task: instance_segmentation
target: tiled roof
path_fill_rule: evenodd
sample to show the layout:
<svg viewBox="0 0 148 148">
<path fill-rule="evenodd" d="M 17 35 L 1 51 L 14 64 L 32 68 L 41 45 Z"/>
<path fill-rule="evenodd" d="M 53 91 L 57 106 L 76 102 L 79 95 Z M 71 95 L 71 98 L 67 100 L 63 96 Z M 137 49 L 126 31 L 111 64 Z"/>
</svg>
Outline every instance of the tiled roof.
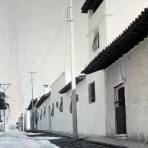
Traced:
<svg viewBox="0 0 148 148">
<path fill-rule="evenodd" d="M 31 100 L 29 105 L 27 109 L 27 110 L 31 110 L 32 108 L 32 100 Z M 37 99 L 33 99 L 33 107 L 37 101 Z"/>
<path fill-rule="evenodd" d="M 71 89 L 71 82 L 70 82 L 62 88 L 59 92 L 60 94 L 64 94 L 65 93 Z M 86 75 L 81 75 L 77 77 L 76 78 L 76 84 L 80 83 L 80 82 L 86 78 Z"/>
<path fill-rule="evenodd" d="M 145 38 L 148 36 L 148 8 L 145 8 L 143 12 L 129 25 L 125 31 L 120 35 L 108 46 L 97 55 L 88 65 L 81 73 L 89 74 L 97 71 L 105 69 L 121 57 L 126 53 L 128 52 L 141 42 Z"/>
<path fill-rule="evenodd" d="M 89 9 L 92 9 L 94 11 L 99 7 L 103 0 L 86 0 L 81 9 L 82 14 L 83 13 L 87 13 Z"/>
<path fill-rule="evenodd" d="M 51 92 L 48 93 L 43 95 L 39 100 L 36 105 L 37 108 L 41 106 L 44 101 L 50 96 Z"/>
</svg>

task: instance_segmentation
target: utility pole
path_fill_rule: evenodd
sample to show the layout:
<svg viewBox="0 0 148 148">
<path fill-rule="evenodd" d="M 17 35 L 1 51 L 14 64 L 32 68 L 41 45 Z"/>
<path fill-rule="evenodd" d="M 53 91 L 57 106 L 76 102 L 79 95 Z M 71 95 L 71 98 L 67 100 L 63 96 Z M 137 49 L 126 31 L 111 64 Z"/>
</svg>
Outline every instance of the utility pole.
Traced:
<svg viewBox="0 0 148 148">
<path fill-rule="evenodd" d="M 21 100 L 22 104 L 22 114 L 23 122 L 22 120 L 23 124 L 23 132 L 25 128 L 24 127 L 24 98 L 25 94 L 20 94 L 21 96 L 21 98 L 22 102 Z"/>
<path fill-rule="evenodd" d="M 31 123 L 32 129 L 34 132 L 34 123 L 33 110 L 33 101 L 34 95 L 33 97 L 34 93 L 33 82 L 33 75 L 37 73 L 38 72 L 27 72 L 29 73 L 31 78 L 31 82 L 32 94 L 31 105 L 32 103 L 32 114 Z"/>
<path fill-rule="evenodd" d="M 77 121 L 77 113 L 76 98 L 76 86 L 75 71 L 75 58 L 74 49 L 75 51 L 74 42 L 74 27 L 73 12 L 73 6 L 72 2 L 74 1 L 70 0 L 69 1 L 68 17 L 68 21 L 70 25 L 70 50 L 71 66 L 71 71 L 72 87 L 72 110 L 73 126 L 73 139 L 76 140 L 77 140 L 78 136 Z"/>
<path fill-rule="evenodd" d="M 5 134 L 6 127 L 5 127 L 6 125 L 5 121 L 6 123 L 5 118 L 5 109 L 6 105 L 5 100 L 5 93 L 8 88 L 11 84 L 9 83 L 0 83 L 0 87 L 4 92 L 4 132 Z"/>
</svg>

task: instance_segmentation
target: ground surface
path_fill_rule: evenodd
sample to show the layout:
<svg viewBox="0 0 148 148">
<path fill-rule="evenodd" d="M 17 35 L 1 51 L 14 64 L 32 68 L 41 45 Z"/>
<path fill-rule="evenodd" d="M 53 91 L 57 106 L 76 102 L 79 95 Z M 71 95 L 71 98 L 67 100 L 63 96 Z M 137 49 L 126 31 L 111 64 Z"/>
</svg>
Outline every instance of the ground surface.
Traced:
<svg viewBox="0 0 148 148">
<path fill-rule="evenodd" d="M 26 134 L 30 137 L 38 139 L 36 138 L 40 137 L 45 138 L 46 136 L 47 140 L 49 137 L 49 141 L 54 144 L 60 147 L 61 148 L 114 148 L 106 145 L 106 146 L 101 145 L 97 143 L 93 143 L 88 141 L 86 141 L 82 139 L 80 139 L 76 141 L 71 138 L 65 137 L 59 137 L 58 135 L 43 133 L 36 133 L 36 134 L 31 133 L 29 134 L 30 133 Z"/>
<path fill-rule="evenodd" d="M 26 136 L 25 133 L 17 131 L 11 131 L 7 132 L 5 134 L 1 133 L 0 134 L 0 148 L 58 148 L 58 147 L 51 143 L 50 143 L 49 139 L 51 139 L 47 137 L 43 137 L 37 136 L 39 137 L 34 137 L 34 138 Z M 53 139 L 55 139 L 55 137 L 50 138 Z"/>
<path fill-rule="evenodd" d="M 42 133 L 36 133 L 26 132 L 28 133 L 21 132 L 14 130 L 16 131 L 10 131 L 5 133 L 5 134 L 1 132 L 0 135 L 0 148 L 114 148 L 109 146 L 104 146 L 97 143 L 94 143 L 80 139 L 76 141 L 75 141 L 71 138 L 66 137 L 62 137 L 58 135 Z"/>
</svg>

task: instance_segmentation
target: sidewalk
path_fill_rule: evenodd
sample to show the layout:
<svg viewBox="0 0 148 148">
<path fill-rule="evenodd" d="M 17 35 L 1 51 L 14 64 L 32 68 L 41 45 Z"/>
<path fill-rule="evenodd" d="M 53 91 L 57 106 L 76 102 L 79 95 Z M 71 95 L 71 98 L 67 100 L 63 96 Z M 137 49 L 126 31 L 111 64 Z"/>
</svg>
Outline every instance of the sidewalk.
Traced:
<svg viewBox="0 0 148 148">
<path fill-rule="evenodd" d="M 94 142 L 106 145 L 107 144 L 115 146 L 119 147 L 117 146 L 123 146 L 129 148 L 148 148 L 148 143 L 141 142 L 128 140 L 124 140 L 118 139 L 107 137 L 103 137 L 91 136 L 93 137 L 89 137 L 84 140 L 87 140 L 93 142 Z"/>
<path fill-rule="evenodd" d="M 48 139 L 44 138 L 43 140 L 42 137 L 38 139 L 31 138 L 25 135 L 25 133 L 21 132 L 14 130 L 16 131 L 11 131 L 4 133 L 6 134 L 2 133 L 0 135 L 0 148 L 58 148 L 57 146 L 52 144 L 53 143 L 50 143 Z"/>
</svg>

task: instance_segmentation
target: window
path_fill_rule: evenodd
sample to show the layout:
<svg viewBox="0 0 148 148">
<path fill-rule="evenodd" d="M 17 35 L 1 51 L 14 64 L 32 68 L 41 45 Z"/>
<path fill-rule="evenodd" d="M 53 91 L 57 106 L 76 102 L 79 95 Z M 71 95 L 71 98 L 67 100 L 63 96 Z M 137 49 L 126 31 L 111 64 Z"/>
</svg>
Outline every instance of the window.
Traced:
<svg viewBox="0 0 148 148">
<path fill-rule="evenodd" d="M 58 102 L 56 102 L 56 106 L 58 109 Z"/>
<path fill-rule="evenodd" d="M 44 110 L 43 116 L 46 117 L 46 107 L 45 105 Z"/>
<path fill-rule="evenodd" d="M 40 115 L 40 120 L 42 120 L 42 109 Z"/>
<path fill-rule="evenodd" d="M 70 107 L 69 110 L 71 114 L 72 112 L 72 99 L 70 103 Z"/>
<path fill-rule="evenodd" d="M 99 31 L 95 31 L 94 34 L 94 36 L 92 44 L 92 50 L 95 51 L 100 47 L 99 36 Z"/>
<path fill-rule="evenodd" d="M 37 117 L 39 120 L 39 112 L 37 112 Z"/>
<path fill-rule="evenodd" d="M 91 103 L 95 102 L 95 82 L 91 82 L 93 83 L 90 83 L 88 88 L 89 98 L 89 103 Z"/>
<path fill-rule="evenodd" d="M 63 112 L 63 97 L 61 97 L 61 100 L 59 110 L 61 112 Z"/>
<path fill-rule="evenodd" d="M 77 93 L 76 98 L 76 102 L 80 101 L 79 100 L 79 95 Z"/>
<path fill-rule="evenodd" d="M 51 107 L 49 105 L 49 117 L 51 114 Z"/>
<path fill-rule="evenodd" d="M 52 105 L 51 116 L 54 116 L 54 102 Z"/>
</svg>

